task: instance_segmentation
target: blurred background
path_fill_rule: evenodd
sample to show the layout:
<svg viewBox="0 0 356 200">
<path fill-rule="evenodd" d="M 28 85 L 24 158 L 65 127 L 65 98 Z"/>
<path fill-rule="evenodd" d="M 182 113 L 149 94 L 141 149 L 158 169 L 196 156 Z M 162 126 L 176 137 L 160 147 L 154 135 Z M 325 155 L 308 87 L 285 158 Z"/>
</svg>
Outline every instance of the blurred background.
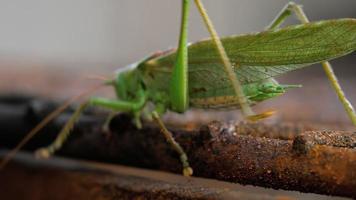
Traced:
<svg viewBox="0 0 356 200">
<path fill-rule="evenodd" d="M 50 67 L 62 67 L 71 68 L 75 67 L 109 69 L 114 69 L 134 62 L 156 50 L 160 50 L 176 46 L 179 28 L 180 12 L 180 0 L 81 0 L 74 1 L 68 0 L 36 0 L 32 1 L 14 0 L 0 0 L 0 22 L 1 26 L 0 41 L 0 58 L 2 62 L 16 63 L 22 67 L 26 67 L 28 62 L 48 65 Z M 203 0 L 220 35 L 238 34 L 263 30 L 280 10 L 289 1 L 283 0 L 271 0 L 267 1 L 253 0 Z M 306 0 L 297 2 L 303 4 L 307 15 L 313 20 L 349 17 L 356 17 L 356 0 Z M 194 41 L 209 36 L 195 7 L 192 3 L 191 10 L 190 31 L 189 40 Z"/>
<path fill-rule="evenodd" d="M 64 98 L 77 93 L 90 84 L 81 80 L 88 75 L 108 75 L 116 69 L 128 65 L 157 50 L 163 50 L 177 45 L 180 15 L 180 0 L 75 0 L 35 0 L 31 1 L 17 0 L 0 0 L 0 92 L 22 92 Z M 203 0 L 205 5 L 218 31 L 220 36 L 260 31 L 269 24 L 288 1 L 284 0 L 271 0 L 267 1 L 255 0 Z M 303 90 L 303 94 L 310 93 L 312 98 L 318 98 L 314 94 L 324 90 L 330 102 L 324 102 L 328 107 L 323 109 L 334 111 L 342 109 L 324 77 L 321 67 L 313 67 L 288 74 L 278 79 L 290 83 L 301 83 L 309 90 Z M 317 20 L 349 17 L 356 18 L 356 0 L 301 0 L 296 2 L 304 5 L 305 11 L 312 21 Z M 351 98 L 356 104 L 356 98 L 353 98 L 354 89 L 350 86 L 354 83 L 356 58 L 354 54 L 332 62 L 337 65 L 335 69 L 343 85 L 347 85 L 345 91 Z M 193 42 L 209 36 L 205 28 L 194 4 L 192 4 L 191 9 L 189 40 Z M 302 96 L 299 89 L 274 101 L 274 105 L 279 105 L 287 98 L 292 102 L 296 111 L 308 101 L 306 96 Z M 313 79 L 321 87 L 316 87 L 305 74 Z M 286 24 L 297 23 L 293 16 Z M 338 120 L 345 120 L 343 115 L 334 117 Z M 351 79 L 351 82 L 343 81 Z"/>
</svg>

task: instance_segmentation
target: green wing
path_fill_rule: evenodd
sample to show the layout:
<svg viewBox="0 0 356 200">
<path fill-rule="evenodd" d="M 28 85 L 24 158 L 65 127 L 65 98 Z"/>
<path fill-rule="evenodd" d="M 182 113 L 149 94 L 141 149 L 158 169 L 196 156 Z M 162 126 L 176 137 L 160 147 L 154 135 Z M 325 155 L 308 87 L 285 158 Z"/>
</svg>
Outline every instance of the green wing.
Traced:
<svg viewBox="0 0 356 200">
<path fill-rule="evenodd" d="M 327 60 L 330 60 L 350 53 L 356 49 L 356 19 L 340 19 L 336 20 L 321 21 L 313 23 L 291 26 L 285 28 L 272 31 L 266 31 L 254 34 L 241 35 L 222 38 L 222 41 L 229 57 L 234 66 L 236 74 L 242 84 L 253 83 L 316 63 Z M 218 53 L 214 45 L 211 40 L 206 40 L 189 45 L 189 79 L 190 97 L 204 97 L 224 95 L 233 93 L 231 86 L 226 76 Z M 175 52 L 157 58 L 151 62 L 153 71 L 159 72 L 169 71 L 174 62 Z"/>
</svg>

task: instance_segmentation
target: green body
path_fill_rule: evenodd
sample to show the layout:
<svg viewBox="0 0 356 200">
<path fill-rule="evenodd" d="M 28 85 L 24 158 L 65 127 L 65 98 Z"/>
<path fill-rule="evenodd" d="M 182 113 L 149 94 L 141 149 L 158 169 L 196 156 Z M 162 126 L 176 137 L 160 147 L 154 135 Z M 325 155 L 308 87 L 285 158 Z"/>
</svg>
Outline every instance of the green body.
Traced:
<svg viewBox="0 0 356 200">
<path fill-rule="evenodd" d="M 234 71 L 243 88 L 244 93 L 252 104 L 283 94 L 287 86 L 279 85 L 272 77 L 316 63 L 336 58 L 352 52 L 356 49 L 356 19 L 339 19 L 286 27 L 281 29 L 252 34 L 226 37 L 221 40 L 231 61 L 235 66 Z M 238 108 L 239 104 L 237 100 L 232 87 L 224 71 L 217 51 L 211 40 L 205 40 L 189 45 L 188 51 L 188 84 L 189 107 L 204 108 Z M 175 110 L 172 106 L 172 100 L 169 95 L 173 70 L 176 56 L 176 52 L 172 50 L 163 53 L 159 53 L 118 73 L 117 79 L 114 83 L 119 99 L 126 101 L 134 101 L 138 99 L 138 92 L 144 93 L 145 102 L 150 101 L 161 108 L 161 113 L 168 109 L 178 112 L 183 110 Z"/>
</svg>

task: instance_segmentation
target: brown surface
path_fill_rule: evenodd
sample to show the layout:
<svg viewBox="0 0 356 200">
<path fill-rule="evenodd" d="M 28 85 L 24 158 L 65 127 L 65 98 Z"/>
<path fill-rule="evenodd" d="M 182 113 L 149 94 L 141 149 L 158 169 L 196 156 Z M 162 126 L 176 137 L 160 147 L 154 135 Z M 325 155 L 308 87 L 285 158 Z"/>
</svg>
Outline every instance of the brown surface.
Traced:
<svg viewBox="0 0 356 200">
<path fill-rule="evenodd" d="M 173 132 L 177 141 L 181 144 L 186 151 L 196 176 L 211 178 L 232 182 L 283 189 L 351 197 L 355 197 L 356 179 L 356 154 L 353 142 L 356 138 L 355 133 L 334 131 L 324 132 L 310 132 L 314 127 L 279 123 L 274 125 L 261 123 L 252 124 L 248 123 L 228 123 L 212 122 L 197 129 L 187 130 L 178 127 L 170 128 Z M 139 130 L 134 127 L 129 116 L 125 115 L 120 115 L 114 118 L 111 124 L 111 133 L 100 132 L 103 119 L 100 115 L 93 115 L 89 112 L 85 114 L 77 126 L 69 141 L 63 147 L 60 154 L 73 157 L 117 163 L 181 173 L 181 165 L 177 155 L 166 143 L 158 128 L 149 123 L 145 124 L 143 129 Z M 50 134 L 60 127 L 70 115 L 67 113 L 54 122 L 42 135 Z M 31 108 L 32 115 L 23 114 L 31 119 L 46 115 Z M 32 148 L 37 148 L 45 145 L 43 143 L 32 144 Z M 26 120 L 26 117 L 19 115 L 17 121 Z M 41 137 L 35 141 L 42 141 Z M 10 131 L 15 128 L 8 127 Z M 51 140 L 47 138 L 45 143 Z M 40 106 L 38 101 L 35 105 Z"/>
<path fill-rule="evenodd" d="M 300 145 L 295 151 L 296 141 L 293 147 L 293 140 L 275 139 L 275 136 L 266 137 L 276 129 L 282 135 L 281 131 L 284 127 L 267 126 L 262 124 L 224 124 L 213 122 L 197 131 L 175 131 L 175 137 L 186 151 L 196 176 L 212 178 L 225 181 L 256 185 L 260 186 L 314 193 L 356 197 L 356 150 L 349 148 L 343 148 L 326 145 Z M 94 157 L 124 164 L 153 168 L 180 173 L 182 169 L 176 154 L 166 144 L 158 129 L 154 127 L 150 127 L 139 130 L 133 128 L 120 126 L 112 128 L 120 133 L 113 134 L 109 141 L 98 135 L 89 136 L 85 139 L 73 141 L 62 151 L 67 155 L 90 158 Z M 114 120 L 125 124 L 125 118 L 121 117 Z M 303 154 L 299 153 L 302 148 L 306 149 Z M 339 132 L 329 132 L 330 136 Z M 263 137 L 258 136 L 254 137 L 251 135 L 260 135 L 262 132 Z"/>
<path fill-rule="evenodd" d="M 343 199 L 310 194 L 304 194 L 296 192 L 278 191 L 256 187 L 252 187 L 199 178 L 187 178 L 182 176 L 159 172 L 125 167 L 116 165 L 111 165 L 88 162 L 81 162 L 57 158 L 46 161 L 34 160 L 31 154 L 19 154 L 16 159 L 16 163 L 13 163 L 3 171 L 0 171 L 0 177 L 1 199 L 14 199 L 41 200 L 50 199 L 54 200 L 59 199 L 98 199 L 102 200 L 111 199 L 198 199 L 202 200 L 213 199 L 228 199 L 255 200 L 259 199 L 270 200 L 286 200 L 301 199 L 306 200 L 325 199 Z"/>
</svg>

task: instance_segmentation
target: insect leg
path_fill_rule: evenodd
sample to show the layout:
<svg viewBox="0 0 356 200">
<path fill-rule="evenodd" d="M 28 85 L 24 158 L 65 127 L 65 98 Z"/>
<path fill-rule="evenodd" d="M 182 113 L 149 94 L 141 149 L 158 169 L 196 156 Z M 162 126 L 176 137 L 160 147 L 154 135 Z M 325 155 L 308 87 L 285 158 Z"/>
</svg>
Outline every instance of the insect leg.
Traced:
<svg viewBox="0 0 356 200">
<path fill-rule="evenodd" d="M 295 3 L 294 2 L 290 2 L 286 4 L 275 18 L 267 27 L 266 29 L 269 30 L 273 30 L 280 27 L 287 18 L 292 15 L 293 9 L 293 5 L 295 5 Z"/>
<path fill-rule="evenodd" d="M 105 133 L 108 133 L 110 129 L 110 126 L 109 128 L 111 120 L 114 118 L 117 113 L 118 112 L 111 112 L 107 117 L 104 123 L 102 128 Z"/>
<path fill-rule="evenodd" d="M 188 93 L 188 51 L 187 42 L 188 22 L 189 8 L 190 0 L 182 0 L 182 16 L 181 23 L 180 36 L 176 59 L 170 83 L 170 97 L 173 110 L 177 112 L 183 112 L 187 109 L 189 100 Z"/>
<path fill-rule="evenodd" d="M 115 111 L 119 111 L 123 112 L 132 113 L 135 120 L 134 120 L 137 127 L 137 128 L 141 128 L 142 127 L 140 119 L 141 110 L 142 110 L 146 102 L 146 98 L 143 94 L 137 101 L 128 101 L 114 100 L 103 98 L 98 98 L 98 97 L 90 99 L 90 104 L 94 106 L 97 106 L 106 108 Z"/>
<path fill-rule="evenodd" d="M 84 103 L 79 106 L 69 120 L 64 126 L 53 143 L 48 146 L 44 148 L 41 148 L 36 151 L 35 155 L 40 158 L 47 158 L 61 148 L 63 144 L 71 133 L 71 130 L 79 118 L 84 109 L 90 106 L 98 106 L 108 108 L 116 111 L 131 112 L 138 112 L 142 108 L 144 104 L 144 97 L 142 97 L 143 100 L 140 99 L 139 101 L 135 102 L 123 101 L 113 100 L 102 98 L 91 98 L 89 101 Z"/>
<path fill-rule="evenodd" d="M 247 119 L 253 119 L 255 114 L 254 113 L 251 108 L 246 97 L 243 92 L 242 86 L 240 82 L 237 78 L 235 73 L 234 72 L 234 68 L 238 68 L 240 66 L 233 66 L 228 57 L 226 52 L 216 31 L 208 15 L 206 10 L 200 0 L 195 0 L 195 3 L 211 36 L 213 41 L 215 44 L 219 54 L 223 63 L 224 69 L 233 87 L 238 100 L 241 107 L 242 113 Z"/>
<path fill-rule="evenodd" d="M 71 133 L 71 130 L 79 118 L 81 114 L 84 110 L 89 104 L 90 103 L 86 102 L 82 104 L 76 109 L 74 113 L 68 121 L 64 126 L 53 143 L 48 146 L 44 148 L 39 148 L 41 149 L 36 150 L 35 155 L 37 158 L 46 158 L 50 157 L 53 153 L 61 148 L 63 144 Z"/>
<path fill-rule="evenodd" d="M 157 111 L 153 111 L 152 114 L 153 119 L 155 120 L 161 129 L 161 131 L 168 142 L 180 156 L 180 159 L 182 163 L 183 167 L 183 175 L 186 176 L 191 176 L 193 173 L 193 171 L 189 164 L 187 156 L 183 149 L 175 140 L 172 134 L 166 127 L 160 117 Z"/>
<path fill-rule="evenodd" d="M 321 62 L 321 63 L 326 74 L 331 84 L 348 115 L 354 125 L 356 126 L 356 114 L 354 109 L 352 105 L 346 97 L 341 87 L 330 63 L 326 61 L 325 62 Z M 309 20 L 306 15 L 302 8 L 302 6 L 297 4 L 293 2 L 289 2 L 282 10 L 268 27 L 268 29 L 275 29 L 279 27 L 287 17 L 291 15 L 292 12 L 294 12 L 301 23 L 309 23 Z"/>
<path fill-rule="evenodd" d="M 99 106 L 108 108 L 114 110 L 129 112 L 133 112 L 134 114 L 142 110 L 143 104 L 144 106 L 144 101 L 132 102 L 128 102 L 113 100 L 111 100 L 103 98 L 92 98 L 90 101 L 91 105 Z M 159 116 L 158 112 L 154 111 L 153 113 L 152 111 L 152 118 L 156 121 L 160 128 L 161 128 L 162 132 L 169 143 L 180 156 L 180 159 L 183 165 L 183 174 L 187 176 L 188 176 L 192 175 L 193 171 L 190 167 L 188 161 L 187 156 L 182 148 L 174 139 L 172 135 L 165 126 Z M 157 105 L 157 109 L 159 110 L 162 108 L 158 106 Z"/>
</svg>

